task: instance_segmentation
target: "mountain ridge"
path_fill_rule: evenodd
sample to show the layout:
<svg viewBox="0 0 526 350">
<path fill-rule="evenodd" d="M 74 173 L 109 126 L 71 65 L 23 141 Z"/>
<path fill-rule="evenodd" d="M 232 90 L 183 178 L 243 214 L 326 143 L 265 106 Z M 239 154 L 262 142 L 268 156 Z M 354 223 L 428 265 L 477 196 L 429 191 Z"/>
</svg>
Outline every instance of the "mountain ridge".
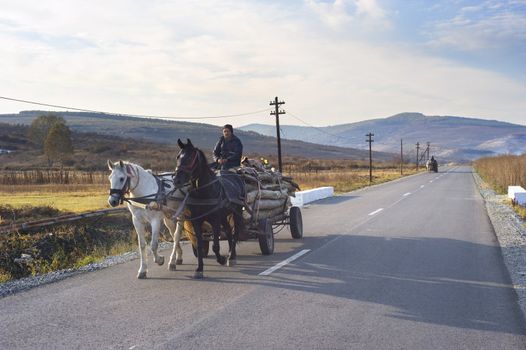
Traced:
<svg viewBox="0 0 526 350">
<path fill-rule="evenodd" d="M 375 135 L 373 149 L 389 152 L 399 152 L 401 138 L 406 147 L 414 147 L 418 141 L 424 148 L 427 142 L 431 142 L 431 152 L 448 160 L 469 161 L 484 156 L 488 156 L 506 153 L 521 154 L 526 152 L 526 146 L 523 146 L 522 140 L 526 139 L 526 126 L 493 120 L 451 116 L 429 116 L 416 112 L 405 112 L 388 117 L 323 127 L 315 127 L 284 125 L 280 125 L 283 139 L 307 139 L 311 142 L 323 144 L 330 144 L 342 147 L 356 147 L 365 143 L 365 134 L 371 132 Z M 256 124 L 249 124 L 239 128 L 243 130 L 248 130 L 267 135 L 274 133 L 272 125 Z M 417 153 L 414 149 L 411 153 Z"/>
<path fill-rule="evenodd" d="M 184 139 L 190 138 L 194 144 L 205 150 L 211 151 L 221 134 L 221 127 L 203 123 L 144 118 L 87 112 L 59 112 L 34 110 L 36 111 L 22 111 L 17 114 L 0 114 L 0 123 L 29 125 L 37 117 L 44 114 L 53 114 L 63 117 L 71 130 L 78 132 L 103 134 L 167 144 L 176 146 L 178 138 Z M 296 140 L 282 140 L 282 152 L 284 157 L 292 157 L 360 160 L 368 159 L 369 154 L 365 146 L 353 148 L 317 144 Z M 275 137 L 263 135 L 250 131 L 245 131 L 235 128 L 235 133 L 242 138 L 245 154 L 256 154 L 272 157 L 277 154 Z M 374 156 L 377 160 L 391 160 L 397 156 L 387 152 L 375 151 Z"/>
</svg>

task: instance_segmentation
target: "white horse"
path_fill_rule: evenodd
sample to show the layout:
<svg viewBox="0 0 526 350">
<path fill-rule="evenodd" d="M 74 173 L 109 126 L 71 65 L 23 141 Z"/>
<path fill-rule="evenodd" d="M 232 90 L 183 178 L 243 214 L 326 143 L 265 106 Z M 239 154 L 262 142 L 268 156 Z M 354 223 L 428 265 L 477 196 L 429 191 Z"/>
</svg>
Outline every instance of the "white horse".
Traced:
<svg viewBox="0 0 526 350">
<path fill-rule="evenodd" d="M 151 240 L 150 247 L 154 257 L 154 262 L 160 265 L 164 265 L 164 257 L 157 253 L 159 233 L 162 221 L 167 226 L 174 240 L 174 244 L 169 264 L 169 270 L 176 271 L 176 265 L 182 264 L 182 252 L 180 241 L 183 226 L 181 221 L 174 222 L 173 218 L 174 214 L 180 215 L 179 207 L 184 196 L 182 191 L 175 191 L 171 174 L 156 176 L 136 164 L 121 161 L 113 163 L 108 159 L 108 166 L 111 171 L 109 178 L 111 185 L 108 203 L 114 208 L 126 200 L 128 208 L 132 215 L 133 224 L 137 232 L 140 257 L 140 267 L 136 278 L 142 279 L 146 278 L 147 270 L 146 243 L 145 236 L 147 224 L 151 225 Z M 158 203 L 164 200 L 167 202 L 159 207 Z"/>
<path fill-rule="evenodd" d="M 425 163 L 426 169 L 427 171 L 431 171 L 431 160 L 427 160 L 426 165 Z"/>
</svg>

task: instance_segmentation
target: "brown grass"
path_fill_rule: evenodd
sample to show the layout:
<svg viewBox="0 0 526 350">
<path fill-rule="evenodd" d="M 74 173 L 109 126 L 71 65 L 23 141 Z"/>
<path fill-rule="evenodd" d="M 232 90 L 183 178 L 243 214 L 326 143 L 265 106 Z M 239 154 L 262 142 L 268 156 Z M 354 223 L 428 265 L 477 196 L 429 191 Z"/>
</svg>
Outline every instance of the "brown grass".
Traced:
<svg viewBox="0 0 526 350">
<path fill-rule="evenodd" d="M 356 169 L 326 170 L 321 170 L 313 172 L 292 172 L 286 175 L 292 176 L 295 182 L 299 184 L 302 190 L 326 186 L 333 186 L 336 193 L 343 193 L 368 186 L 372 184 L 377 184 L 393 180 L 405 176 L 417 173 L 416 168 L 404 169 L 404 174 L 400 175 L 400 168 L 373 169 L 373 180 L 371 184 L 369 181 L 369 169 L 358 168 Z"/>
<path fill-rule="evenodd" d="M 14 171 L 6 170 L 0 171 L 0 186 L 5 185 L 36 185 L 53 184 L 76 185 L 82 185 L 107 184 L 109 172 L 107 171 L 85 171 L 48 169 L 46 170 L 36 170 Z"/>
<path fill-rule="evenodd" d="M 507 187 L 515 185 L 526 187 L 526 154 L 519 156 L 508 155 L 493 157 L 482 158 L 474 162 L 475 168 L 482 178 L 494 188 L 496 192 L 503 194 L 507 193 Z"/>
<path fill-rule="evenodd" d="M 476 170 L 484 180 L 488 184 L 499 194 L 506 194 L 508 186 L 521 186 L 526 189 L 526 153 L 520 156 L 507 155 L 483 158 L 474 162 L 474 166 Z M 526 221 L 526 208 L 519 205 L 516 205 L 510 201 L 513 208 L 522 219 Z"/>
</svg>

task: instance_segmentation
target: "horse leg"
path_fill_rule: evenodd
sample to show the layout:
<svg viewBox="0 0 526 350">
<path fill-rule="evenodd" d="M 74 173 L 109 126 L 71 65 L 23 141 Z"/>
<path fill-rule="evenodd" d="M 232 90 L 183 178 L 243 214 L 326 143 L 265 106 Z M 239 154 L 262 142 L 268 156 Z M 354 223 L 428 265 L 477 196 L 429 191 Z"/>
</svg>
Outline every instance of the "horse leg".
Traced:
<svg viewBox="0 0 526 350">
<path fill-rule="evenodd" d="M 222 265 L 226 265 L 227 259 L 223 256 L 221 256 L 220 251 L 220 244 L 219 240 L 220 232 L 220 221 L 218 217 L 216 217 L 211 224 L 212 224 L 213 236 L 213 252 L 215 253 L 217 262 Z"/>
<path fill-rule="evenodd" d="M 140 258 L 140 266 L 137 277 L 139 279 L 145 279 L 147 274 L 146 253 L 145 227 L 144 223 L 140 219 L 133 215 L 133 224 L 137 233 L 138 239 L 139 250 Z"/>
<path fill-rule="evenodd" d="M 168 228 L 174 241 L 173 245 L 173 249 L 170 257 L 169 266 L 169 271 L 176 271 L 176 264 L 182 264 L 182 250 L 180 245 L 180 241 L 183 224 L 179 221 L 176 223 L 168 218 L 164 218 L 164 223 Z"/>
<path fill-rule="evenodd" d="M 222 225 L 226 235 L 229 246 L 229 253 L 227 265 L 231 267 L 236 265 L 236 257 L 235 246 L 233 240 L 232 229 L 228 221 L 228 219 L 226 215 L 222 217 Z"/>
<path fill-rule="evenodd" d="M 194 279 L 200 279 L 204 278 L 203 267 L 203 239 L 202 232 L 201 228 L 203 220 L 198 220 L 192 222 L 193 227 L 197 242 L 197 253 L 198 265 L 196 270 L 194 273 Z"/>
<path fill-rule="evenodd" d="M 159 218 L 157 217 L 150 222 L 152 231 L 151 234 L 151 240 L 150 247 L 154 257 L 154 262 L 161 266 L 164 264 L 164 256 L 158 254 L 158 247 L 159 235 L 160 227 L 161 223 Z"/>
</svg>

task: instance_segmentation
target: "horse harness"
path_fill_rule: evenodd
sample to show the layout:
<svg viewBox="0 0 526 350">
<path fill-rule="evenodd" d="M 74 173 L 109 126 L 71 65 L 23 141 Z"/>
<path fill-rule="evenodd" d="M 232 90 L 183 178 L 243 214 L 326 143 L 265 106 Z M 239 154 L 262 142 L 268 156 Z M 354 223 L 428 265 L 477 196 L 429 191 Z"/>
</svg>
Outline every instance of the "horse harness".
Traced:
<svg viewBox="0 0 526 350">
<path fill-rule="evenodd" d="M 178 212 L 183 210 L 182 209 L 185 205 L 202 206 L 214 206 L 209 210 L 202 214 L 191 218 L 185 215 L 184 221 L 195 221 L 200 219 L 206 217 L 212 213 L 221 209 L 228 207 L 230 203 L 234 202 L 236 204 L 245 205 L 245 203 L 241 201 L 233 201 L 229 199 L 225 192 L 225 186 L 220 182 L 220 177 L 216 177 L 215 179 L 206 184 L 202 186 L 194 186 L 187 192 L 183 201 L 182 202 Z M 217 182 L 221 183 L 220 184 L 220 189 L 218 198 L 194 198 L 190 197 L 191 192 L 204 189 L 205 188 L 211 186 Z M 174 215 L 174 217 L 178 217 L 178 215 Z"/>
<path fill-rule="evenodd" d="M 119 195 L 120 204 L 123 204 L 124 201 L 131 204 L 133 202 L 145 205 L 155 202 L 158 206 L 159 210 L 169 200 L 181 201 L 179 208 L 172 217 L 177 221 L 183 211 L 186 204 L 195 205 L 210 206 L 214 205 L 216 206 L 204 214 L 197 217 L 191 218 L 185 216 L 184 220 L 193 221 L 197 220 L 227 206 L 229 201 L 227 197 L 223 194 L 223 187 L 222 185 L 219 198 L 199 199 L 195 199 L 190 197 L 191 192 L 208 187 L 219 181 L 219 177 L 215 179 L 203 186 L 193 188 L 186 192 L 180 187 L 174 187 L 170 192 L 166 193 L 164 191 L 165 188 L 170 188 L 170 181 L 173 185 L 173 180 L 164 179 L 163 176 L 169 175 L 174 176 L 174 173 L 165 173 L 158 175 L 153 174 L 158 186 L 158 192 L 139 197 L 124 197 L 138 186 L 140 177 L 134 187 L 130 189 L 131 177 L 127 176 L 124 186 L 120 189 L 110 189 L 110 195 L 116 194 Z M 172 196 L 177 190 L 184 195 L 184 199 Z"/>
<path fill-rule="evenodd" d="M 182 199 L 172 196 L 175 191 L 179 191 L 183 194 L 185 194 L 181 188 L 174 188 L 170 192 L 166 193 L 164 191 L 165 188 L 170 188 L 170 181 L 173 185 L 173 180 L 171 181 L 163 178 L 163 176 L 170 175 L 174 176 L 174 173 L 165 173 L 158 175 L 152 174 L 157 182 L 158 188 L 157 193 L 153 193 L 145 196 L 137 197 L 124 197 L 132 191 L 138 186 L 140 180 L 140 176 L 138 172 L 137 176 L 138 176 L 137 184 L 131 190 L 130 187 L 131 177 L 127 176 L 125 183 L 122 189 L 110 189 L 110 195 L 114 194 L 118 194 L 120 199 L 120 204 L 123 204 L 124 201 L 131 204 L 133 202 L 145 205 L 155 202 L 160 206 L 165 205 L 168 199 L 173 200 L 179 201 Z"/>
</svg>

